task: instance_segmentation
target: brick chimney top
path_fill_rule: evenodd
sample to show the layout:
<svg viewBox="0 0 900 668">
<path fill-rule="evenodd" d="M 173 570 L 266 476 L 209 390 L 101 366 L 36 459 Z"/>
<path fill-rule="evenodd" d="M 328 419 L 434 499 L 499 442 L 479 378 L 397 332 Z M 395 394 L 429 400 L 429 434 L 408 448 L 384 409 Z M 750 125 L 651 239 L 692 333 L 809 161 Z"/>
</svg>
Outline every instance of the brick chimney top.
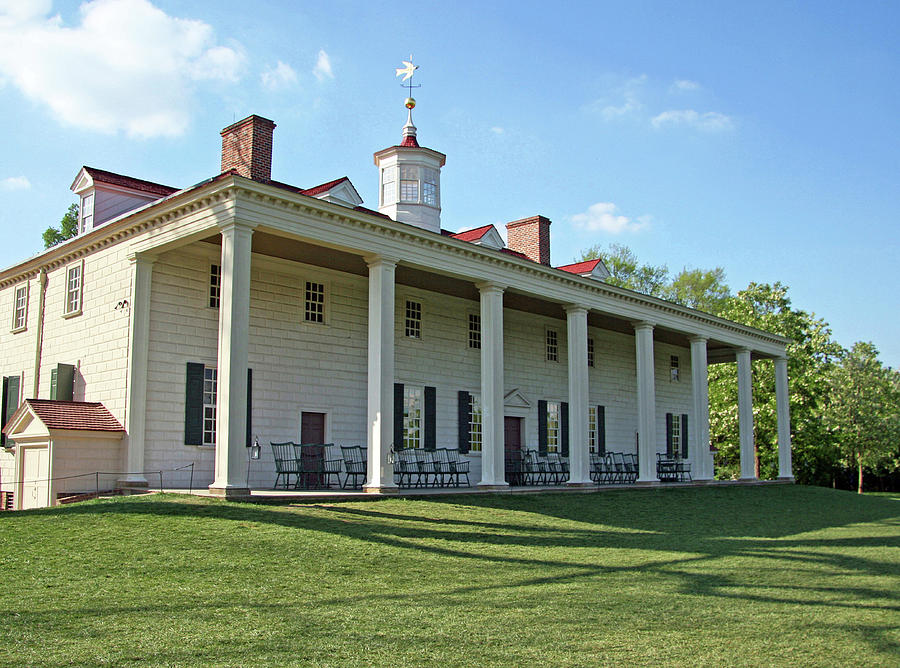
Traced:
<svg viewBox="0 0 900 668">
<path fill-rule="evenodd" d="M 508 223 L 506 227 L 508 232 L 507 247 L 512 250 L 522 253 L 530 259 L 543 265 L 550 266 L 550 235 L 549 230 L 551 221 L 544 216 L 538 215 Z"/>
<path fill-rule="evenodd" d="M 221 173 L 234 170 L 241 176 L 258 181 L 269 181 L 271 177 L 273 131 L 276 126 L 273 121 L 256 115 L 252 115 L 221 130 L 222 142 Z"/>
</svg>

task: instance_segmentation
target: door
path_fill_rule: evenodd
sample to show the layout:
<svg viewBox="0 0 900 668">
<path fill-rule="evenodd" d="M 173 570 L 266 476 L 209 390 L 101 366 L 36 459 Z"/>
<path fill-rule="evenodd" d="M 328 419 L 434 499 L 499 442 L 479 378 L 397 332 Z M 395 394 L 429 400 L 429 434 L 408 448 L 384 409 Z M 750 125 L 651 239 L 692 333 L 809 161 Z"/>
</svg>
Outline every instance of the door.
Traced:
<svg viewBox="0 0 900 668">
<path fill-rule="evenodd" d="M 300 443 L 305 444 L 310 443 L 321 444 L 325 442 L 325 413 L 309 412 L 305 411 L 301 413 L 301 424 Z"/>
<path fill-rule="evenodd" d="M 22 492 L 22 509 L 49 507 L 49 447 L 42 448 L 22 448 L 23 481 Z"/>
<path fill-rule="evenodd" d="M 504 421 L 504 441 L 505 463 L 505 479 L 511 485 L 524 485 L 521 454 L 522 444 L 522 418 L 505 416 Z"/>
<path fill-rule="evenodd" d="M 301 488 L 318 488 L 323 486 L 325 481 L 324 473 L 319 472 L 324 470 L 324 447 L 303 447 L 301 458 L 301 474 L 298 483 Z M 325 444 L 325 413 L 302 411 L 301 416 L 300 444 Z"/>
</svg>

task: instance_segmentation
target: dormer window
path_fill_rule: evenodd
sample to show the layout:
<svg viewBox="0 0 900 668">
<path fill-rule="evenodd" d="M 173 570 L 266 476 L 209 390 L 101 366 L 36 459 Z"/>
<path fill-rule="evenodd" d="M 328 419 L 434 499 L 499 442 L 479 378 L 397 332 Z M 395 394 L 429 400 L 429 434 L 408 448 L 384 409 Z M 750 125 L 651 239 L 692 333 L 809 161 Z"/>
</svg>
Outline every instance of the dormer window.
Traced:
<svg viewBox="0 0 900 668">
<path fill-rule="evenodd" d="M 92 192 L 83 196 L 81 200 L 80 212 L 80 218 L 79 233 L 85 233 L 93 229 L 94 207 L 94 193 Z"/>
</svg>

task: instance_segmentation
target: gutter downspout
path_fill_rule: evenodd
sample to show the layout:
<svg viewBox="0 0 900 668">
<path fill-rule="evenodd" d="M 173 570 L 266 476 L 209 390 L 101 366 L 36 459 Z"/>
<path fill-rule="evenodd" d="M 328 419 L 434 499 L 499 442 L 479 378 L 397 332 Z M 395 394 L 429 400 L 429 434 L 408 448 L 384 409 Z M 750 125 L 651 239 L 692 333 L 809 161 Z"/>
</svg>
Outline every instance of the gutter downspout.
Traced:
<svg viewBox="0 0 900 668">
<path fill-rule="evenodd" d="M 46 268 L 41 268 L 39 276 L 40 289 L 39 298 L 39 307 L 36 340 L 35 360 L 33 378 L 34 376 L 32 398 L 38 398 L 39 392 L 40 371 L 42 355 L 43 331 L 46 293 L 46 288 L 48 280 Z"/>
</svg>

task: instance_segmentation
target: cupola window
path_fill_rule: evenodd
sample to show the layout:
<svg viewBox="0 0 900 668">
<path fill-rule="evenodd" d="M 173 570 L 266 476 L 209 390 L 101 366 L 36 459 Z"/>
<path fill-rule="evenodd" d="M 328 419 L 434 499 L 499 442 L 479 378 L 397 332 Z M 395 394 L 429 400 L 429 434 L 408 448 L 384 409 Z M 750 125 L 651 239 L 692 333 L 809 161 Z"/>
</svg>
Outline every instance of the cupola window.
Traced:
<svg viewBox="0 0 900 668">
<path fill-rule="evenodd" d="M 418 167 L 415 166 L 401 165 L 400 184 L 400 200 L 403 202 L 409 202 L 418 203 L 419 199 Z"/>
<path fill-rule="evenodd" d="M 397 168 L 394 166 L 388 166 L 382 172 L 382 204 L 385 205 L 396 203 L 397 199 Z"/>
<path fill-rule="evenodd" d="M 437 170 L 427 168 L 423 168 L 423 203 L 432 206 L 437 206 L 437 192 L 438 174 Z"/>
</svg>

